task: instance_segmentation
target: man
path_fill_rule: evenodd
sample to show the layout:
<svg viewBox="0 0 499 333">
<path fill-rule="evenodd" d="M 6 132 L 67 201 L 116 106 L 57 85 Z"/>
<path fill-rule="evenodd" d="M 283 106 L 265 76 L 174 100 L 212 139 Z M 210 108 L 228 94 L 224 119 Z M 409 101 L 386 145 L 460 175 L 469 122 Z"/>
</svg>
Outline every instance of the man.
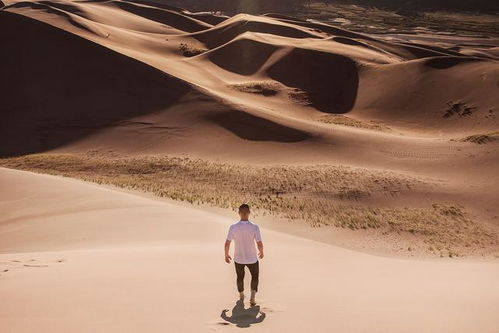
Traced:
<svg viewBox="0 0 499 333">
<path fill-rule="evenodd" d="M 228 264 L 232 259 L 229 252 L 231 241 L 235 240 L 234 261 L 237 278 L 237 288 L 239 292 L 240 301 L 244 299 L 244 286 L 245 266 L 247 266 L 251 274 L 251 289 L 250 306 L 256 305 L 255 296 L 258 289 L 259 277 L 259 263 L 258 258 L 262 259 L 264 257 L 263 246 L 259 226 L 249 221 L 250 209 L 247 204 L 242 204 L 239 208 L 240 221 L 231 225 L 229 229 L 225 245 L 225 260 Z M 258 248 L 258 257 L 256 252 L 255 241 Z"/>
</svg>

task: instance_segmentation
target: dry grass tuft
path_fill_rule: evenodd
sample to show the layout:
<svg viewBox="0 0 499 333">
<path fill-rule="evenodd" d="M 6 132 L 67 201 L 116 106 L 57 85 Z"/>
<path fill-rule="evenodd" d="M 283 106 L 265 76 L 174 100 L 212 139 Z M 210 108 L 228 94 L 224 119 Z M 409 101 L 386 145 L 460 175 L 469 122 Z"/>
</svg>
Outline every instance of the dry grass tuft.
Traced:
<svg viewBox="0 0 499 333">
<path fill-rule="evenodd" d="M 197 48 L 185 43 L 180 43 L 179 45 L 179 49 L 183 56 L 188 57 L 192 57 L 203 53 L 207 51 L 207 49 Z"/>
<path fill-rule="evenodd" d="M 318 119 L 321 122 L 331 124 L 347 126 L 359 128 L 363 128 L 368 129 L 380 131 L 386 131 L 390 130 L 390 128 L 378 122 L 374 121 L 370 121 L 366 122 L 357 120 L 343 115 L 325 115 Z"/>
<path fill-rule="evenodd" d="M 466 117 L 471 116 L 476 109 L 476 107 L 467 105 L 466 103 L 462 102 L 457 102 L 449 101 L 446 103 L 447 107 L 444 112 L 443 117 L 445 118 L 454 117 L 452 116 L 461 117 Z"/>
<path fill-rule="evenodd" d="M 301 105 L 308 106 L 312 106 L 313 104 L 309 95 L 309 93 L 298 88 L 287 88 L 287 94 L 289 99 L 293 102 Z"/>
<path fill-rule="evenodd" d="M 499 132 L 491 132 L 493 133 L 471 135 L 463 138 L 457 139 L 457 141 L 464 142 L 469 142 L 477 144 L 484 144 L 492 142 L 499 140 Z"/>
<path fill-rule="evenodd" d="M 249 82 L 238 84 L 233 84 L 228 86 L 235 90 L 247 93 L 259 94 L 265 96 L 275 96 L 280 92 L 281 88 L 279 84 L 272 82 L 260 81 L 262 82 Z"/>
<path fill-rule="evenodd" d="M 254 166 L 227 164 L 196 159 L 161 156 L 107 157 L 92 155 L 40 154 L 12 158 L 0 159 L 0 166 L 77 178 L 98 183 L 151 192 L 159 196 L 199 204 L 203 203 L 225 208 L 235 208 L 242 202 L 249 202 L 257 214 L 268 214 L 296 220 L 303 220 L 315 227 L 324 225 L 353 229 L 380 229 L 386 234 L 397 234 L 404 233 L 417 236 L 434 254 L 451 253 L 460 254 L 460 249 L 479 250 L 498 243 L 496 236 L 468 218 L 462 206 L 437 203 L 429 207 L 417 208 L 403 207 L 399 208 L 373 207 L 368 204 L 369 198 L 382 196 L 393 198 L 416 187 L 425 186 L 425 182 L 396 173 L 338 166 Z"/>
</svg>

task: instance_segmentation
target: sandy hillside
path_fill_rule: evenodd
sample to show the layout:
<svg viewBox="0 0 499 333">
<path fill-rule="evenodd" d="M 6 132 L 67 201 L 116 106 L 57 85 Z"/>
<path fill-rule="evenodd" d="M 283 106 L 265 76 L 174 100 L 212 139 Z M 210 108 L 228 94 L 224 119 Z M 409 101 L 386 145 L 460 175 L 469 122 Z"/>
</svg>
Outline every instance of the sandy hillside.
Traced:
<svg viewBox="0 0 499 333">
<path fill-rule="evenodd" d="M 234 268 L 223 261 L 222 245 L 228 225 L 233 222 L 230 218 L 194 208 L 142 197 L 73 180 L 0 168 L 0 182 L 11 190 L 0 192 L 0 290 L 2 302 L 0 309 L 0 332 L 139 332 L 211 332 L 237 331 L 237 325 L 259 332 L 301 332 L 308 330 L 315 332 L 472 332 L 495 332 L 498 325 L 499 290 L 496 281 L 499 268 L 496 262 L 419 261 L 392 259 L 363 254 L 285 234 L 262 229 L 267 255 L 263 258 L 259 306 L 252 308 L 235 304 Z M 228 310 L 225 321 L 220 317 L 224 309 Z"/>
<path fill-rule="evenodd" d="M 409 250 L 414 234 L 421 250 L 431 249 L 440 241 L 436 255 L 451 255 L 453 239 L 460 239 L 461 255 L 495 254 L 499 244 L 499 117 L 499 64 L 497 38 L 466 37 L 431 34 L 364 34 L 321 23 L 274 14 L 224 16 L 191 12 L 166 5 L 125 1 L 5 1 L 0 13 L 0 45 L 9 52 L 0 53 L 0 89 L 3 97 L 0 106 L 0 157 L 34 154 L 71 154 L 69 158 L 48 156 L 45 160 L 0 160 L 3 166 L 57 174 L 161 193 L 172 191 L 174 175 L 165 181 L 156 179 L 143 180 L 147 177 L 123 165 L 122 157 L 135 156 L 147 170 L 157 156 L 179 156 L 225 164 L 236 170 L 225 179 L 206 169 L 187 172 L 181 177 L 188 188 L 179 190 L 209 203 L 221 201 L 209 193 L 217 188 L 214 179 L 231 185 L 237 174 L 254 167 L 291 168 L 273 177 L 247 178 L 238 194 L 230 189 L 220 194 L 238 201 L 248 188 L 258 204 L 280 191 L 286 201 L 280 206 L 304 208 L 301 200 L 324 208 L 316 220 L 345 225 L 331 211 L 382 209 L 386 214 L 374 218 L 405 223 L 406 211 L 434 216 L 421 226 L 412 222 L 402 228 L 380 228 L 381 244 L 393 244 L 393 237 L 409 237 L 409 241 L 394 247 Z M 318 165 L 356 171 L 324 173 L 328 180 L 323 182 L 299 168 Z M 447 207 L 442 214 L 459 224 L 454 228 L 442 223 L 434 207 Z M 314 205 L 304 210 L 303 216 L 319 215 Z M 353 228 L 362 228 L 367 218 L 361 213 Z M 166 176 L 161 165 L 148 175 Z M 476 230 L 477 237 L 466 240 L 468 230 Z M 120 171 L 100 172 L 121 164 Z M 125 181 L 119 183 L 115 174 L 121 172 Z M 284 207 L 278 216 L 291 216 Z M 293 180 L 278 178 L 292 173 Z M 109 165 L 100 170 L 103 159 Z"/>
<path fill-rule="evenodd" d="M 12 51 L 1 54 L 2 90 L 7 97 L 2 102 L 2 116 L 11 122 L 1 130 L 2 140 L 8 142 L 0 148 L 3 155 L 61 149 L 76 151 L 93 148 L 111 148 L 123 152 L 186 153 L 241 158 L 258 146 L 259 155 L 273 155 L 276 151 L 289 156 L 289 149 L 314 151 L 317 156 L 326 153 L 335 145 L 335 160 L 350 159 L 346 152 L 353 150 L 362 154 L 388 141 L 396 148 L 386 150 L 421 152 L 420 145 L 430 146 L 436 154 L 457 150 L 448 140 L 465 138 L 470 135 L 494 133 L 498 128 L 498 59 L 489 40 L 475 40 L 476 54 L 458 53 L 459 40 L 425 42 L 378 38 L 326 25 L 275 15 L 254 16 L 242 14 L 230 18 L 205 14 L 195 14 L 177 8 L 118 1 L 9 1 L 1 11 L 0 37 L 3 47 Z M 375 121 L 392 130 L 387 133 L 380 133 L 344 126 L 336 126 L 338 113 L 359 121 L 360 126 Z M 390 159 L 390 155 L 378 153 L 377 159 Z M 311 160 L 310 153 L 301 158 Z"/>
<path fill-rule="evenodd" d="M 0 9 L 0 59 L 0 167 L 0 193 L 0 332 L 181 332 L 236 331 L 238 326 L 264 332 L 496 332 L 498 327 L 499 183 L 499 56 L 497 38 L 436 35 L 364 34 L 321 23 L 274 14 L 225 16 L 191 12 L 166 5 L 126 1 L 25 1 L 0 0 Z M 167 198 L 228 208 L 248 200 L 260 215 L 266 248 L 258 308 L 235 303 L 234 270 L 222 260 L 222 246 L 228 225 L 235 219 L 223 212 L 69 179 L 11 169 L 22 169 L 66 176 L 150 193 Z M 430 251 L 431 260 L 392 258 L 366 252 L 424 257 Z"/>
</svg>

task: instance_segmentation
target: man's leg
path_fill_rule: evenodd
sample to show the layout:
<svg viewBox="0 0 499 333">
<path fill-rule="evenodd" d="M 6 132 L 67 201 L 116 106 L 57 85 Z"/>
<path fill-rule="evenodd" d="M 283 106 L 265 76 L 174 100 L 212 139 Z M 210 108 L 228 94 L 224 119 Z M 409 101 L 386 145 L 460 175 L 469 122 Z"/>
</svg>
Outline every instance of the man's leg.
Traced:
<svg viewBox="0 0 499 333">
<path fill-rule="evenodd" d="M 244 290 L 244 279 L 245 273 L 244 268 L 244 264 L 240 264 L 234 261 L 236 271 L 237 279 L 237 288 L 240 293 L 242 293 Z"/>
<path fill-rule="evenodd" d="M 250 264 L 247 265 L 250 271 L 252 277 L 251 282 L 251 292 L 250 303 L 251 305 L 255 305 L 256 303 L 255 299 L 255 295 L 258 290 L 259 276 L 259 262 L 257 261 L 256 263 Z"/>
<path fill-rule="evenodd" d="M 250 264 L 247 265 L 250 271 L 251 275 L 251 290 L 258 291 L 259 277 L 259 262 L 257 261 L 256 263 Z"/>
</svg>

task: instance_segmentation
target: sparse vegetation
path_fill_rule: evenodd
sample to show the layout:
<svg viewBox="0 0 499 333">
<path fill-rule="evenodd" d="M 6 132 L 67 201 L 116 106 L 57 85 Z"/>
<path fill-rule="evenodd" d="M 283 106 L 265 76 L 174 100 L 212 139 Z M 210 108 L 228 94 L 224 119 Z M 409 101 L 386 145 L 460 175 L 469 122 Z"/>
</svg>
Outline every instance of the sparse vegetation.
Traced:
<svg viewBox="0 0 499 333">
<path fill-rule="evenodd" d="M 276 95 L 280 92 L 281 88 L 278 83 L 272 82 L 260 81 L 262 82 L 248 82 L 239 84 L 235 84 L 228 86 L 235 90 L 248 93 L 259 94 L 265 96 L 272 96 Z"/>
<path fill-rule="evenodd" d="M 211 162 L 197 159 L 164 156 L 104 157 L 97 155 L 39 154 L 0 160 L 0 166 L 77 178 L 98 183 L 151 192 L 159 196 L 199 204 L 203 203 L 226 208 L 234 208 L 241 202 L 249 202 L 257 214 L 268 214 L 295 220 L 304 220 L 314 227 L 333 226 L 352 229 L 379 229 L 388 234 L 406 233 L 417 236 L 419 240 L 436 250 L 431 252 L 440 255 L 444 252 L 458 254 L 460 249 L 479 250 L 498 243 L 495 234 L 469 219 L 461 206 L 438 203 L 428 207 L 417 208 L 405 207 L 373 207 L 368 201 L 374 197 L 395 197 L 412 188 L 426 186 L 423 181 L 396 173 L 338 166 L 250 166 Z"/>
<path fill-rule="evenodd" d="M 193 47 L 188 44 L 184 43 L 180 43 L 179 48 L 179 49 L 183 56 L 190 57 L 192 57 L 203 53 L 207 51 L 207 49 L 197 48 Z"/>
<path fill-rule="evenodd" d="M 476 108 L 472 106 L 470 106 L 463 102 L 456 102 L 451 101 L 447 102 L 447 107 L 443 115 L 444 118 L 448 118 L 454 116 L 462 117 L 471 116 Z"/>
<path fill-rule="evenodd" d="M 289 88 L 288 87 L 287 92 L 289 99 L 298 104 L 308 106 L 312 105 L 312 103 L 308 94 L 308 93 L 300 89 L 296 88 Z"/>
<path fill-rule="evenodd" d="M 359 128 L 371 129 L 372 130 L 385 131 L 390 130 L 390 128 L 378 122 L 374 121 L 360 121 L 347 116 L 341 115 L 325 115 L 318 119 L 321 122 L 331 124 L 347 126 Z"/>
<path fill-rule="evenodd" d="M 457 141 L 465 142 L 469 142 L 477 144 L 485 144 L 491 142 L 493 142 L 499 140 L 499 132 L 491 132 L 493 133 L 479 134 L 478 134 L 467 136 L 463 138 L 458 139 Z"/>
</svg>

